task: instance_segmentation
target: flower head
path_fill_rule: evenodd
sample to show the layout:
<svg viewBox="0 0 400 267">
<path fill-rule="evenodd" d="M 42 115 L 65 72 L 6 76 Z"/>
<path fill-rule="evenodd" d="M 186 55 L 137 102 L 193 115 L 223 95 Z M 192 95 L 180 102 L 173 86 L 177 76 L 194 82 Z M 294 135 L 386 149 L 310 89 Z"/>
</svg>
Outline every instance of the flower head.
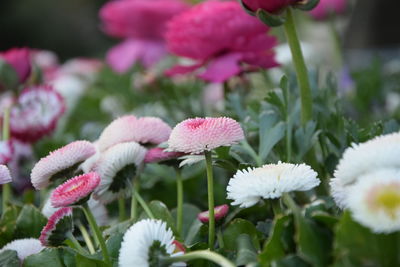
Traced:
<svg viewBox="0 0 400 267">
<path fill-rule="evenodd" d="M 42 85 L 40 86 L 35 86 L 24 89 L 17 100 L 17 104 L 12 107 L 10 115 L 10 127 L 12 135 L 13 136 L 18 139 L 25 142 L 36 142 L 44 136 L 50 134 L 55 128 L 60 117 L 64 112 L 65 108 L 64 101 L 61 95 L 51 87 Z"/>
<path fill-rule="evenodd" d="M 250 207 L 254 205 L 263 198 L 266 199 L 272 199 L 281 197 L 283 193 L 294 191 L 307 191 L 319 185 L 320 181 L 317 177 L 317 173 L 307 165 L 303 164 L 298 164 L 300 165 L 279 162 L 278 164 L 268 164 L 258 168 L 249 168 L 246 170 L 239 170 L 230 180 L 227 189 L 228 194 L 227 198 L 234 200 L 231 205 L 240 205 L 240 207 Z"/>
<path fill-rule="evenodd" d="M 248 15 L 242 10 L 239 3 L 232 1 L 206 1 L 199 4 L 175 17 L 169 22 L 166 37 L 168 49 L 173 53 L 177 55 L 195 60 L 197 64 L 190 66 L 177 66 L 166 73 L 170 75 L 182 74 L 191 72 L 206 65 L 206 70 L 198 76 L 205 80 L 215 82 L 222 82 L 246 70 L 252 70 L 254 67 L 269 68 L 277 66 L 272 48 L 276 45 L 276 41 L 275 37 L 267 35 L 269 28 L 255 18 Z M 242 63 L 250 65 L 246 69 Z"/>
<path fill-rule="evenodd" d="M 12 180 L 11 174 L 7 166 L 5 165 L 1 165 L 0 163 L 0 185 L 3 184 L 10 183 Z"/>
<path fill-rule="evenodd" d="M 31 72 L 30 51 L 28 48 L 13 48 L 11 49 L 0 53 L 0 59 L 4 60 L 14 69 L 18 76 L 19 80 L 20 83 L 24 83 L 29 76 Z"/>
<path fill-rule="evenodd" d="M 253 11 L 254 12 L 260 9 L 266 10 L 267 12 L 276 14 L 281 12 L 287 7 L 291 5 L 293 5 L 297 3 L 302 2 L 302 0 L 242 0 L 243 4 L 245 4 L 247 8 Z"/>
<path fill-rule="evenodd" d="M 66 208 L 61 208 L 54 213 L 50 216 L 46 225 L 42 230 L 39 239 L 43 246 L 58 246 L 62 244 L 67 238 L 66 234 L 73 230 L 72 213 L 72 208 L 68 207 L 64 207 Z"/>
<path fill-rule="evenodd" d="M 211 150 L 221 146 L 229 146 L 236 143 L 244 138 L 244 134 L 242 129 L 238 122 L 230 118 L 224 117 L 220 117 L 218 118 L 198 118 L 188 119 L 176 125 L 171 134 L 168 141 L 169 150 L 187 153 L 196 154 Z"/>
<path fill-rule="evenodd" d="M 137 143 L 135 142 L 130 142 L 126 143 L 121 143 L 113 146 L 101 154 L 100 158 L 94 165 L 92 169 L 100 175 L 101 179 L 100 185 L 96 189 L 93 197 L 103 203 L 109 203 L 119 196 L 123 197 L 129 193 L 131 188 L 130 183 L 131 179 L 135 176 L 142 163 L 146 153 L 146 149 Z"/>
<path fill-rule="evenodd" d="M 146 267 L 158 265 L 158 256 L 162 255 L 165 256 L 174 256 L 173 252 L 175 251 L 174 237 L 172 231 L 167 227 L 164 221 L 147 219 L 138 222 L 131 226 L 124 235 L 119 255 L 119 266 L 122 267 L 139 266 Z M 178 266 L 173 264 L 170 266 Z"/>
<path fill-rule="evenodd" d="M 223 205 L 217 206 L 214 208 L 214 212 L 215 220 L 218 221 L 225 217 L 227 214 L 229 210 L 229 206 L 225 204 Z M 204 211 L 198 214 L 197 218 L 203 223 L 205 224 L 209 222 L 209 211 L 207 210 L 208 211 Z"/>
<path fill-rule="evenodd" d="M 57 187 L 52 193 L 50 197 L 51 201 L 53 207 L 63 207 L 80 204 L 82 201 L 86 200 L 94 190 L 100 183 L 100 176 L 94 172 L 84 174 L 70 179 L 65 182 Z"/>
<path fill-rule="evenodd" d="M 376 233 L 390 233 L 400 230 L 400 169 L 382 169 L 367 174 L 360 177 L 356 183 L 349 187 L 347 196 L 348 206 L 352 213 L 352 215 L 356 221 L 369 228 Z"/>
<path fill-rule="evenodd" d="M 17 239 L 7 244 L 1 249 L 0 248 L 0 253 L 6 250 L 13 250 L 17 252 L 18 258 L 22 261 L 27 257 L 38 253 L 44 248 L 39 240 L 34 238 L 28 238 L 24 239 Z"/>
<path fill-rule="evenodd" d="M 183 153 L 181 152 L 171 152 L 165 151 L 165 149 L 160 147 L 156 147 L 148 150 L 146 154 L 144 159 L 144 163 L 150 163 L 163 162 L 173 160 L 186 154 Z"/>
<path fill-rule="evenodd" d="M 97 143 L 101 152 L 116 144 L 124 142 L 136 142 L 141 144 L 145 144 L 149 143 L 157 145 L 168 140 L 168 138 L 171 132 L 171 127 L 160 119 L 155 117 L 144 117 L 138 118 L 132 115 L 128 115 L 119 118 L 110 123 L 101 134 Z"/>
<path fill-rule="evenodd" d="M 12 159 L 14 152 L 13 146 L 13 142 L 10 140 L 6 141 L 0 141 L 0 164 L 7 164 Z"/>
<path fill-rule="evenodd" d="M 347 4 L 348 1 L 344 0 L 320 0 L 318 4 L 314 9 L 310 11 L 311 16 L 316 19 L 318 20 L 327 18 L 331 13 L 338 13 L 336 14 L 342 13 L 345 11 Z"/>
<path fill-rule="evenodd" d="M 31 181 L 33 185 L 36 189 L 42 189 L 48 185 L 52 179 L 56 179 L 60 176 L 64 178 L 65 173 L 73 172 L 77 167 L 81 163 L 96 153 L 96 149 L 94 145 L 87 141 L 76 141 L 67 145 L 52 152 L 47 156 L 36 163 L 31 173 Z"/>
</svg>

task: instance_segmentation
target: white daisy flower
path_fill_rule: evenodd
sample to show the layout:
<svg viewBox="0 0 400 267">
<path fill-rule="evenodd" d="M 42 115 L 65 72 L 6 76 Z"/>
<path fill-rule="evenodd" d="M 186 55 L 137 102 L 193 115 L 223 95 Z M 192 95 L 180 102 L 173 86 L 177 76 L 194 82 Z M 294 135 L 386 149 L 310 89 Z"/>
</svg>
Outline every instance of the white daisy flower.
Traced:
<svg viewBox="0 0 400 267">
<path fill-rule="evenodd" d="M 30 238 L 26 238 L 28 239 L 18 239 L 11 242 L 5 245 L 0 251 L 0 253 L 6 250 L 13 250 L 17 252 L 18 258 L 22 261 L 27 257 L 31 255 L 39 253 L 45 247 L 43 247 L 38 239 Z"/>
<path fill-rule="evenodd" d="M 12 182 L 12 179 L 11 174 L 7 166 L 5 165 L 0 164 L 0 185 Z"/>
<path fill-rule="evenodd" d="M 357 183 L 349 187 L 347 196 L 348 206 L 351 211 L 354 219 L 361 224 L 369 228 L 376 233 L 390 233 L 400 230 L 400 170 L 396 169 L 381 169 L 363 176 L 358 179 Z"/>
<path fill-rule="evenodd" d="M 93 197 L 103 203 L 109 203 L 119 196 L 123 197 L 129 195 L 131 188 L 130 183 L 131 179 L 135 176 L 137 171 L 141 168 L 147 150 L 136 142 L 128 142 L 126 143 L 121 143 L 113 146 L 102 153 L 98 161 L 94 165 L 92 169 L 100 175 L 101 179 L 100 185 L 95 189 Z"/>
<path fill-rule="evenodd" d="M 228 194 L 227 198 L 234 200 L 231 205 L 240 205 L 240 207 L 249 207 L 254 205 L 263 198 L 266 199 L 272 199 L 281 197 L 283 193 L 294 191 L 307 191 L 319 185 L 320 181 L 317 177 L 317 173 L 309 166 L 305 164 L 298 164 L 300 165 L 279 162 L 278 164 L 270 164 L 257 168 L 249 168 L 246 170 L 239 170 L 229 182 L 227 189 Z"/>
<path fill-rule="evenodd" d="M 127 231 L 124 236 L 119 255 L 119 267 L 125 267 L 138 266 L 145 267 L 157 265 L 158 261 L 157 256 L 164 255 L 167 257 L 181 255 L 182 253 L 173 254 L 175 250 L 174 237 L 171 229 L 167 228 L 166 223 L 160 220 L 147 219 L 138 222 L 131 226 Z M 187 266 L 182 262 L 171 264 L 171 266 Z"/>
</svg>

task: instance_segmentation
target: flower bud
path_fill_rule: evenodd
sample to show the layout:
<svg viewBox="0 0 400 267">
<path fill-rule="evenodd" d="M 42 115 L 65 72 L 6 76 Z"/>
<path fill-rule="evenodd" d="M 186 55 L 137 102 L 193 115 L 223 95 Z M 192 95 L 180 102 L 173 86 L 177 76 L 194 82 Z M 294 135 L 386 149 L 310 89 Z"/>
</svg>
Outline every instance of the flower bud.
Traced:
<svg viewBox="0 0 400 267">
<path fill-rule="evenodd" d="M 218 221 L 225 217 L 227 214 L 229 210 L 229 206 L 225 204 L 223 205 L 221 205 L 214 208 L 214 212 L 215 220 Z M 198 219 L 204 224 L 209 222 L 209 212 L 208 210 L 198 214 Z"/>
</svg>

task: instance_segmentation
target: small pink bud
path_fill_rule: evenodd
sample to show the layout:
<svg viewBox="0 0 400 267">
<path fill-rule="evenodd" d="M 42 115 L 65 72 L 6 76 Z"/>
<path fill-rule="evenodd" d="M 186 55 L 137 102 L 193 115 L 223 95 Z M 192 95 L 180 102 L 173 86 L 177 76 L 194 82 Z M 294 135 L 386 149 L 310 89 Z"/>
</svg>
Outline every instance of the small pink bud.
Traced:
<svg viewBox="0 0 400 267">
<path fill-rule="evenodd" d="M 214 208 L 214 212 L 215 220 L 218 221 L 225 217 L 227 214 L 229 210 L 229 206 L 226 204 L 222 205 L 221 205 Z M 198 219 L 203 223 L 208 223 L 209 221 L 209 211 L 205 211 L 198 214 Z"/>
</svg>

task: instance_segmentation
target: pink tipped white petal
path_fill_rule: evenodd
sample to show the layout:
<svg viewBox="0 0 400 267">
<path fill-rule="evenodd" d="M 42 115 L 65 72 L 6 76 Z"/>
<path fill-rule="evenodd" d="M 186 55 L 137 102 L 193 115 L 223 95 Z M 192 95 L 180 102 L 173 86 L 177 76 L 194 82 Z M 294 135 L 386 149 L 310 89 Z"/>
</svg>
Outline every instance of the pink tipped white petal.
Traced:
<svg viewBox="0 0 400 267">
<path fill-rule="evenodd" d="M 53 192 L 50 197 L 52 206 L 55 207 L 64 207 L 76 204 L 77 203 L 91 194 L 95 188 L 99 185 L 100 181 L 100 176 L 94 172 L 84 174 L 70 179 L 56 188 Z"/>
<path fill-rule="evenodd" d="M 144 159 L 144 163 L 153 163 L 166 161 L 174 159 L 178 159 L 177 158 L 182 156 L 185 155 L 184 153 L 180 152 L 169 152 L 164 150 L 166 149 L 163 148 L 157 147 L 148 150 Z"/>
<path fill-rule="evenodd" d="M 42 230 L 39 239 L 42 245 L 44 246 L 48 246 L 52 245 L 50 241 L 49 242 L 49 238 L 53 233 L 56 229 L 58 222 L 63 219 L 63 218 L 68 216 L 72 216 L 72 208 L 68 207 L 64 207 L 59 209 L 50 216 L 46 225 Z"/>
<path fill-rule="evenodd" d="M 42 250 L 44 249 L 44 248 L 39 240 L 34 238 L 28 238 L 24 239 L 17 239 L 7 244 L 1 249 L 0 248 L 0 253 L 6 250 L 13 250 L 17 252 L 18 258 L 22 261 L 27 257 L 38 253 Z"/>
<path fill-rule="evenodd" d="M 3 184 L 10 183 L 12 180 L 11 174 L 7 166 L 3 165 L 0 165 L 0 184 Z"/>
<path fill-rule="evenodd" d="M 171 127 L 159 118 L 153 117 L 144 117 L 138 118 L 132 115 L 126 115 L 115 120 L 107 126 L 99 137 L 98 144 L 100 151 L 103 151 L 116 144 L 124 142 L 135 142 L 143 144 L 151 143 L 152 144 L 159 144 L 167 140 L 171 132 Z"/>
<path fill-rule="evenodd" d="M 87 141 L 76 141 L 67 145 L 52 152 L 47 156 L 36 163 L 31 173 L 31 181 L 33 185 L 36 189 L 42 189 L 46 187 L 49 183 L 52 176 L 77 164 L 82 162 L 92 156 L 96 153 L 96 149 L 94 145 Z"/>
<path fill-rule="evenodd" d="M 169 150 L 173 151 L 196 154 L 211 150 L 221 146 L 229 146 L 235 144 L 244 138 L 244 134 L 240 124 L 231 118 L 223 117 L 217 118 L 198 118 L 188 119 L 176 125 L 172 131 L 168 141 Z"/>
</svg>

